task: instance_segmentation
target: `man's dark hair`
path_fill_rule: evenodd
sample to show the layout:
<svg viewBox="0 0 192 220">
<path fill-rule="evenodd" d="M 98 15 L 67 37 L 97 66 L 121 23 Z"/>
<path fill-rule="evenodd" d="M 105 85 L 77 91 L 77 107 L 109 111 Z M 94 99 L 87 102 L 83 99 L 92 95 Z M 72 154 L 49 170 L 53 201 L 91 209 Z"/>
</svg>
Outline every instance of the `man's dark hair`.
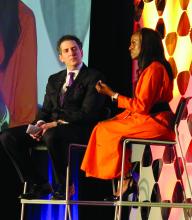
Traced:
<svg viewBox="0 0 192 220">
<path fill-rule="evenodd" d="M 170 79 L 174 79 L 172 69 L 168 61 L 166 60 L 164 52 L 164 48 L 162 43 L 162 39 L 160 34 L 159 32 L 149 28 L 143 28 L 137 31 L 137 32 L 141 34 L 141 39 L 142 37 L 141 44 L 141 51 L 138 58 L 138 64 L 140 69 L 143 70 L 148 66 L 154 61 L 158 61 L 165 66 L 166 69 L 168 73 Z"/>
<path fill-rule="evenodd" d="M 5 0 L 0 2 L 0 37 L 3 43 L 4 51 L 4 58 L 2 62 L 0 64 L 0 70 L 5 70 L 12 55 L 17 45 L 18 40 L 20 35 L 21 30 L 19 18 L 18 3 L 19 5 L 18 0 Z"/>
<path fill-rule="evenodd" d="M 60 55 L 61 52 L 60 47 L 61 43 L 68 40 L 72 40 L 76 42 L 80 49 L 82 49 L 82 43 L 79 38 L 73 35 L 65 35 L 63 36 L 58 40 L 57 45 L 57 50 Z"/>
</svg>

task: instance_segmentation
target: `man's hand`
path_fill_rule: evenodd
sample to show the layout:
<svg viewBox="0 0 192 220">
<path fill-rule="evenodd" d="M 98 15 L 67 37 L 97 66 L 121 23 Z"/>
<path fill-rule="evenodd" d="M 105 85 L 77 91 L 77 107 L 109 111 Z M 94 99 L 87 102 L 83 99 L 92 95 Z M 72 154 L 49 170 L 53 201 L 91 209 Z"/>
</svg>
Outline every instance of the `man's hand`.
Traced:
<svg viewBox="0 0 192 220">
<path fill-rule="evenodd" d="M 34 139 L 37 139 L 35 140 L 39 141 L 43 130 L 42 131 L 41 125 L 45 123 L 46 122 L 42 123 L 42 122 L 40 123 L 38 125 L 38 123 L 34 125 L 33 124 L 29 124 L 27 129 L 26 132 L 27 133 Z"/>
<path fill-rule="evenodd" d="M 45 132 L 49 129 L 57 126 L 57 122 L 55 121 L 47 123 L 46 123 L 41 126 L 42 130 L 42 136 L 43 136 Z"/>
<path fill-rule="evenodd" d="M 43 130 L 39 130 L 41 131 L 34 133 L 36 134 L 30 134 L 31 137 L 37 141 L 41 141 L 39 140 L 41 139 Z"/>
<path fill-rule="evenodd" d="M 30 134 L 31 137 L 37 141 L 40 141 L 42 136 L 43 136 L 45 132 L 49 129 L 57 126 L 57 122 L 54 121 L 54 122 L 45 123 L 45 122 L 38 123 L 35 125 L 41 128 L 41 130 L 33 134 Z"/>
</svg>

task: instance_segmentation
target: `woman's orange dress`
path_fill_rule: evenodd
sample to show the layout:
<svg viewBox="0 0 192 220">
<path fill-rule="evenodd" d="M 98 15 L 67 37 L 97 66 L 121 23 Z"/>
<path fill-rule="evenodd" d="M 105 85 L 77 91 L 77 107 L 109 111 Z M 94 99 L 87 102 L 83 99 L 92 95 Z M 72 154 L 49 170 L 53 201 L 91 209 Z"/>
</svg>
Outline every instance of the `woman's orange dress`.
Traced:
<svg viewBox="0 0 192 220">
<path fill-rule="evenodd" d="M 122 149 L 121 138 L 123 137 L 154 139 L 158 139 L 175 140 L 175 134 L 171 125 L 174 117 L 174 113 L 170 111 L 158 112 L 160 113 L 150 114 L 150 110 L 156 103 L 163 102 L 170 102 L 173 96 L 172 92 L 173 90 L 173 83 L 169 78 L 166 70 L 164 66 L 158 62 L 153 62 L 141 73 L 135 91 L 135 98 L 130 98 L 119 95 L 118 98 L 118 107 L 126 109 L 122 113 L 118 114 L 114 118 L 104 121 L 98 123 L 93 130 L 80 168 L 86 172 L 86 176 L 90 176 L 103 179 L 112 179 L 120 176 L 121 167 Z M 125 172 L 128 172 L 131 166 L 130 162 L 126 162 Z M 127 157 L 130 157 L 132 151 L 127 151 Z"/>
</svg>

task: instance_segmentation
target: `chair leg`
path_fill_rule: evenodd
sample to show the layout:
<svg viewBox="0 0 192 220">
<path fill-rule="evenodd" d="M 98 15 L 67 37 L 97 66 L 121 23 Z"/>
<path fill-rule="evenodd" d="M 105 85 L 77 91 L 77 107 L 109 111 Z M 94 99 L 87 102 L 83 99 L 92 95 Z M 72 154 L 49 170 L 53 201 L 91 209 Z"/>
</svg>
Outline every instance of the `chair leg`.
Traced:
<svg viewBox="0 0 192 220">
<path fill-rule="evenodd" d="M 178 147 L 179 147 L 181 154 L 182 161 L 184 169 L 185 175 L 186 173 L 187 181 L 189 189 L 191 196 L 190 194 L 190 198 L 192 198 L 192 189 L 190 181 L 189 176 L 186 165 L 186 163 L 182 147 L 180 141 L 179 137 L 179 133 L 177 127 L 175 127 L 176 138 Z M 187 218 L 191 217 L 190 210 L 186 209 L 184 211 L 185 219 L 189 219 Z M 182 179 L 182 175 L 181 177 L 181 181 L 183 189 L 185 202 L 187 202 L 187 199 L 186 194 L 184 189 L 184 185 Z M 176 145 L 175 147 L 176 156 L 177 158 Z M 179 170 L 180 171 L 180 175 L 181 175 L 181 171 Z M 178 166 L 180 169 L 179 165 L 178 163 Z"/>
<path fill-rule="evenodd" d="M 24 210 L 25 206 L 24 208 L 25 204 L 23 203 L 22 202 L 21 209 L 21 215 L 20 220 L 23 220 L 24 218 Z M 24 188 L 23 193 L 26 193 L 27 183 L 28 182 L 24 182 Z"/>
<path fill-rule="evenodd" d="M 116 206 L 115 209 L 115 213 L 114 220 L 118 220 L 119 214 L 119 206 Z"/>
<path fill-rule="evenodd" d="M 66 172 L 66 199 L 65 214 L 65 218 L 63 219 L 67 220 L 69 216 L 69 220 L 72 220 L 71 215 L 70 205 L 68 204 L 69 198 L 69 181 L 70 169 L 70 165 L 68 164 Z"/>
<path fill-rule="evenodd" d="M 69 186 L 68 179 L 68 174 L 69 170 L 68 172 L 69 167 L 68 166 L 70 165 L 68 165 L 66 171 L 66 202 L 68 201 L 68 190 Z M 65 216 L 64 220 L 67 220 L 68 214 L 68 207 L 67 209 L 68 205 L 66 204 L 65 207 Z"/>
<path fill-rule="evenodd" d="M 116 192 L 115 185 L 115 181 L 116 180 L 112 179 L 112 188 L 113 196 Z"/>
<path fill-rule="evenodd" d="M 69 220 L 72 220 L 71 212 L 71 208 L 70 205 L 67 205 L 66 209 L 67 207 L 67 209 Z"/>
<path fill-rule="evenodd" d="M 71 146 L 69 145 L 68 161 L 68 163 L 66 171 L 66 199 L 65 214 L 65 218 L 63 219 L 67 220 L 69 216 L 69 220 L 72 220 L 71 215 L 70 205 L 68 204 L 69 198 L 69 185 L 70 169 L 70 156 Z"/>
<path fill-rule="evenodd" d="M 116 191 L 115 182 L 114 178 L 112 181 L 112 187 L 113 195 L 115 195 Z M 115 206 L 115 211 L 114 220 L 117 220 L 118 213 L 119 207 L 117 206 Z M 119 187 L 119 182 L 118 180 L 117 187 L 118 189 Z"/>
<path fill-rule="evenodd" d="M 181 183 L 183 191 L 184 201 L 187 202 L 187 198 L 185 190 L 183 181 L 182 177 L 182 173 L 180 168 L 180 164 L 179 164 L 177 152 L 176 148 L 176 144 L 174 147 L 175 154 L 176 156 L 176 160 L 180 177 L 181 181 Z M 182 161 L 184 168 L 185 173 L 186 173 L 188 184 L 190 190 L 191 196 L 192 194 L 191 187 L 189 179 L 189 175 L 188 174 L 187 169 L 184 158 L 183 153 L 179 140 L 177 141 L 178 145 L 180 145 L 180 149 L 182 157 Z M 189 215 L 189 211 L 188 209 L 184 209 L 183 212 L 184 212 L 184 216 L 185 220 L 189 220 L 190 214 Z"/>
<path fill-rule="evenodd" d="M 177 142 L 178 145 L 180 150 L 183 164 L 185 173 L 186 173 L 187 180 L 191 196 L 192 199 L 192 187 L 190 183 L 189 177 L 189 173 L 188 175 L 186 164 L 184 155 L 182 147 L 180 143 L 179 137 L 179 133 L 178 132 L 176 128 L 175 130 Z M 176 150 L 176 145 L 175 147 L 175 152 Z M 177 157 L 177 153 L 176 151 L 176 155 Z"/>
<path fill-rule="evenodd" d="M 65 210 L 64 220 L 69 220 L 67 219 L 72 220 L 71 213 L 70 206 L 71 205 L 67 204 L 66 203 Z"/>
<path fill-rule="evenodd" d="M 125 156 L 126 148 L 126 144 L 127 143 L 123 142 L 122 157 L 121 171 L 120 184 L 120 197 L 119 202 L 121 203 L 122 201 L 122 196 L 123 186 L 124 172 Z M 121 220 L 122 206 L 123 205 L 120 204 L 116 206 L 115 215 L 115 220 L 118 219 L 116 220 Z"/>
<path fill-rule="evenodd" d="M 180 165 L 178 159 L 176 148 L 176 146 L 173 147 L 175 153 L 177 166 L 178 166 L 178 170 L 181 181 L 182 188 L 184 200 L 185 202 L 187 200 L 185 191 L 183 182 L 182 178 L 182 174 L 180 169 Z M 184 214 L 185 220 L 188 220 L 187 215 L 186 209 L 183 210 Z"/>
<path fill-rule="evenodd" d="M 66 200 L 65 215 L 65 220 L 67 220 L 69 217 L 69 220 L 72 220 L 71 212 L 71 208 L 69 202 L 68 204 L 69 200 L 69 190 L 70 186 L 69 188 L 70 171 L 70 165 L 71 155 L 71 151 L 73 147 L 79 148 L 80 147 L 84 149 L 86 148 L 86 145 L 77 144 L 73 143 L 71 143 L 70 145 L 69 143 L 68 158 L 68 163 L 66 173 Z"/>
</svg>

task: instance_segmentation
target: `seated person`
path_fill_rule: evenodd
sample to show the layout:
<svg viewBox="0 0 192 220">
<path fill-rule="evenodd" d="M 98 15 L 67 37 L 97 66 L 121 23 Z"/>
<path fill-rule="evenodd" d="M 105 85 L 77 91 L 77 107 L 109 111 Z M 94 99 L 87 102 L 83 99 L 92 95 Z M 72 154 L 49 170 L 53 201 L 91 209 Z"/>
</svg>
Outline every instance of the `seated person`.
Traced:
<svg viewBox="0 0 192 220">
<path fill-rule="evenodd" d="M 158 32 L 148 28 L 143 28 L 132 34 L 131 43 L 129 49 L 132 59 L 138 59 L 139 75 L 133 98 L 126 97 L 114 92 L 111 88 L 101 81 L 98 82 L 96 86 L 98 93 L 104 94 L 111 97 L 116 101 L 119 108 L 125 109 L 123 112 L 108 120 L 100 122 L 96 125 L 92 132 L 81 167 L 81 168 L 86 174 L 88 176 L 104 179 L 110 179 L 119 178 L 121 174 L 122 142 L 121 141 L 123 137 L 153 139 L 158 139 L 175 140 L 175 135 L 174 130 L 171 124 L 174 119 L 174 115 L 169 106 L 169 103 L 173 97 L 173 75 L 171 67 L 164 55 L 164 50 L 161 38 Z M 123 193 L 130 194 L 136 189 L 134 180 L 131 175 L 131 164 L 130 160 L 131 154 L 131 150 L 127 148 L 125 167 L 125 175 L 123 183 Z M 116 194 L 109 199 L 113 200 L 119 200 L 119 190 L 117 190 Z"/>
<path fill-rule="evenodd" d="M 68 147 L 71 142 L 86 144 L 93 127 L 100 119 L 100 110 L 102 109 L 105 102 L 105 97 L 97 92 L 95 86 L 97 81 L 104 79 L 103 75 L 99 72 L 93 69 L 88 68 L 82 61 L 83 54 L 81 41 L 75 36 L 69 35 L 64 35 L 58 41 L 57 48 L 59 55 L 59 60 L 66 65 L 66 69 L 50 76 L 47 85 L 43 105 L 36 122 L 36 126 L 40 128 L 40 130 L 30 135 L 26 133 L 27 125 L 10 128 L 0 134 L 0 140 L 1 144 L 16 168 L 17 168 L 24 178 L 30 185 L 29 190 L 20 197 L 24 199 L 38 199 L 53 192 L 52 188 L 45 177 L 42 177 L 37 164 L 32 164 L 31 158 L 29 152 L 29 148 L 32 148 L 37 145 L 40 140 L 47 146 L 51 160 L 57 184 L 57 186 L 53 194 L 53 199 L 65 199 L 65 186 L 66 170 L 68 155 Z M 73 186 L 72 181 L 70 181 L 71 195 L 74 189 Z"/>
</svg>

